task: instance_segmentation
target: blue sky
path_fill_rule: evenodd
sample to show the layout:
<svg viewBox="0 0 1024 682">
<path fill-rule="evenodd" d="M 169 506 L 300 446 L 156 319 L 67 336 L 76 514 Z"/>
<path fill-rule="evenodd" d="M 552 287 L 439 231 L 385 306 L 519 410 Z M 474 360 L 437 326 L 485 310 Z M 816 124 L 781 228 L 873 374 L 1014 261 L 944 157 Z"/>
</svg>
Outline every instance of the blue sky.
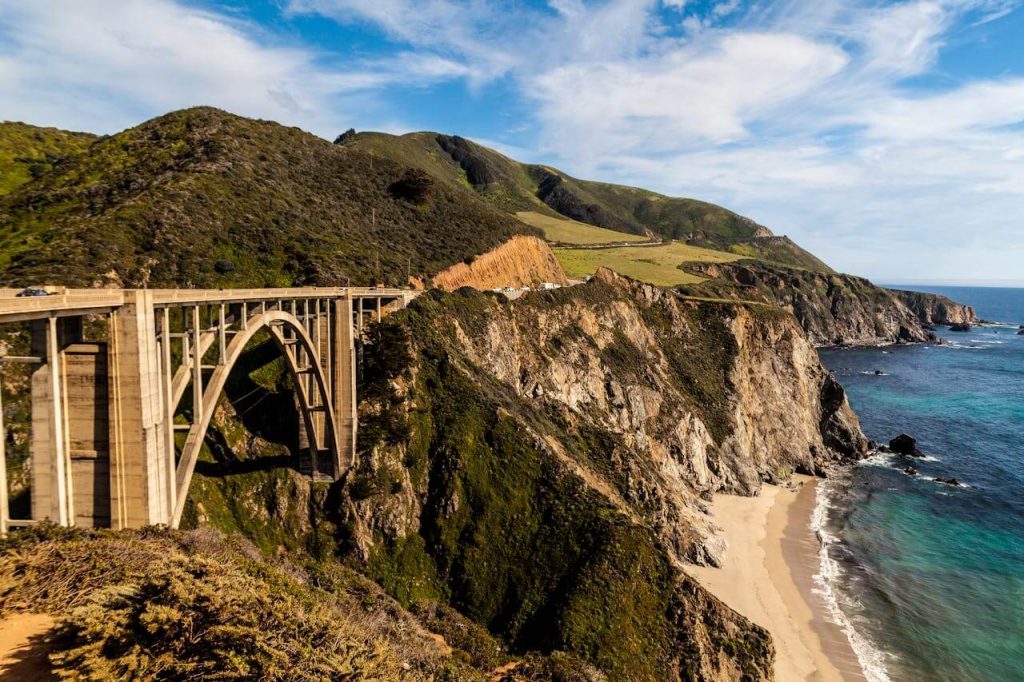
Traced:
<svg viewBox="0 0 1024 682">
<path fill-rule="evenodd" d="M 837 268 L 883 280 L 1024 280 L 1024 11 L 1019 0 L 917 0 L 890 2 L 859 0 L 604 0 L 561 0 L 508 2 L 415 0 L 0 0 L 0 118 L 109 134 L 178 107 L 205 104 L 301 127 L 328 138 L 350 127 L 398 132 L 427 129 L 461 134 L 498 148 L 521 160 L 548 163 L 577 176 L 631 184 L 721 203 L 795 239 Z"/>
</svg>

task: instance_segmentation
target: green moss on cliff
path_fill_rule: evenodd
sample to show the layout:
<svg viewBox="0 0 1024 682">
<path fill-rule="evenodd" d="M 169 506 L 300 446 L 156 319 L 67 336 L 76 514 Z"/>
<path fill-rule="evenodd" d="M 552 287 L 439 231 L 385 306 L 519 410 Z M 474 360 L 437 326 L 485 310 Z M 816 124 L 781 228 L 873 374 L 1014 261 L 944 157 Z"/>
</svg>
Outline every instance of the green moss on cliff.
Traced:
<svg viewBox="0 0 1024 682">
<path fill-rule="evenodd" d="M 415 471 L 425 461 L 428 467 L 412 481 L 423 494 L 418 533 L 398 540 L 376 535 L 369 562 L 370 574 L 402 602 L 442 599 L 507 643 L 513 652 L 565 652 L 593 664 L 614 679 L 658 680 L 667 678 L 685 652 L 727 645 L 705 643 L 694 627 L 679 625 L 679 575 L 651 530 L 635 522 L 601 494 L 589 487 L 549 450 L 544 439 L 551 437 L 625 493 L 629 482 L 617 479 L 612 461 L 619 453 L 617 440 L 589 422 L 569 424 L 560 414 L 539 409 L 469 363 L 456 349 L 457 327 L 474 339 L 487 332 L 494 318 L 509 310 L 491 296 L 465 291 L 452 294 L 426 294 L 408 310 L 385 320 L 377 334 L 399 342 L 408 357 L 383 361 L 376 346 L 367 347 L 367 392 L 381 400 L 415 407 L 402 416 L 409 436 L 399 441 L 374 438 L 375 455 L 363 458 L 363 475 L 369 476 L 392 451 Z M 730 427 L 721 401 L 737 349 L 723 313 L 730 305 L 662 302 L 663 312 L 652 312 L 652 327 L 663 329 L 676 380 L 695 404 L 701 402 L 719 439 Z M 623 289 L 596 280 L 587 285 L 534 295 L 511 305 L 532 307 L 549 317 L 564 308 L 615 306 L 625 300 Z M 615 376 L 640 377 L 647 369 L 643 350 L 620 331 L 600 354 Z M 739 666 L 756 679 L 772 656 L 765 633 L 753 629 L 752 636 L 767 647 L 758 658 L 732 648 L 726 656 L 746 661 Z M 576 343 L 588 338 L 580 327 L 569 327 L 562 343 Z M 524 336 L 533 336 L 526 316 L 519 316 Z M 378 404 L 366 405 L 368 414 L 383 414 Z M 681 326 L 690 330 L 680 338 L 671 338 Z M 396 383 L 407 386 L 403 395 L 393 393 Z M 375 504 L 387 510 L 389 502 L 382 496 Z M 703 675 L 696 663 L 692 678 Z M 743 637 L 744 627 L 730 624 Z"/>
<path fill-rule="evenodd" d="M 595 662 L 603 670 L 635 679 L 660 679 L 669 646 L 664 612 L 672 591 L 673 573 L 647 530 L 635 527 L 539 448 L 518 419 L 490 406 L 473 381 L 443 361 L 427 370 L 421 366 L 424 391 L 419 398 L 429 401 L 435 427 L 430 449 L 430 490 L 420 535 L 379 548 L 369 563 L 371 575 L 402 602 L 448 594 L 452 605 L 520 650 L 568 650 Z"/>
</svg>

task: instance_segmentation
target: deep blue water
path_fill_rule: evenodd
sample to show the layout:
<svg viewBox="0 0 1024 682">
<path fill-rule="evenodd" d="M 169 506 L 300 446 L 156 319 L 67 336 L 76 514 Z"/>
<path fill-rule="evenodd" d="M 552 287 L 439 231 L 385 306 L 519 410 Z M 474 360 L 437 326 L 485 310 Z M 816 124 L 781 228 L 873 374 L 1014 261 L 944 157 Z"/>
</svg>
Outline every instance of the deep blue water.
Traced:
<svg viewBox="0 0 1024 682">
<path fill-rule="evenodd" d="M 903 431 L 915 435 L 928 458 L 924 461 L 891 455 L 877 455 L 821 488 L 829 512 L 821 531 L 835 542 L 827 546 L 826 571 L 839 569 L 832 582 L 840 609 L 854 630 L 871 645 L 860 644 L 863 659 L 875 658 L 875 679 L 1024 681 L 1024 337 L 1016 334 L 1018 324 L 1024 323 L 1024 289 L 949 287 L 903 287 L 942 293 L 976 308 L 979 317 L 1011 324 L 979 327 L 968 333 L 938 332 L 949 344 L 821 351 L 822 360 L 841 380 L 868 437 L 883 443 Z M 934 482 L 934 477 L 954 477 L 968 485 L 956 488 Z M 903 473 L 909 463 L 919 470 L 918 477 Z"/>
</svg>

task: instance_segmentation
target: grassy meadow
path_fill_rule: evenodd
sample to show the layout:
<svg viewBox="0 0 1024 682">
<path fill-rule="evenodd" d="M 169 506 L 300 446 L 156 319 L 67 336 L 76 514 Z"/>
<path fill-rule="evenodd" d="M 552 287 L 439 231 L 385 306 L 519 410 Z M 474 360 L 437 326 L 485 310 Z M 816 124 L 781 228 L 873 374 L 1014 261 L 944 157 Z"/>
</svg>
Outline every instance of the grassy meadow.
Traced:
<svg viewBox="0 0 1024 682">
<path fill-rule="evenodd" d="M 629 242 L 641 242 L 648 241 L 647 237 L 598 227 L 570 219 L 553 217 L 533 211 L 523 211 L 515 213 L 517 218 L 527 224 L 542 230 L 546 239 L 552 243 L 587 245 Z"/>
<path fill-rule="evenodd" d="M 659 286 L 672 286 L 699 283 L 703 278 L 683 271 L 678 266 L 690 262 L 728 262 L 739 260 L 743 256 L 688 245 L 676 242 L 654 246 L 627 246 L 602 249 L 556 248 L 555 254 L 569 278 L 581 278 L 593 274 L 599 266 L 604 266 L 624 275 Z"/>
</svg>

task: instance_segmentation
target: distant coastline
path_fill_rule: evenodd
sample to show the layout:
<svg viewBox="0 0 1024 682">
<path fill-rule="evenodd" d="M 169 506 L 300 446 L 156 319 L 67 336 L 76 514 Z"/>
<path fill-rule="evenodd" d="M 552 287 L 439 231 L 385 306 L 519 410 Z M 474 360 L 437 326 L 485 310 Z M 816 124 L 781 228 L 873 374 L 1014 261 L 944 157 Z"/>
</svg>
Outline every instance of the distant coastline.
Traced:
<svg viewBox="0 0 1024 682">
<path fill-rule="evenodd" d="M 923 279 L 901 280 L 885 279 L 876 282 L 878 286 L 889 288 L 900 288 L 924 291 L 935 294 L 929 287 L 970 288 L 976 287 L 987 288 L 998 288 L 1017 289 L 1024 288 L 1024 280 L 983 279 L 979 280 L 959 279 L 941 279 L 933 280 Z"/>
</svg>

